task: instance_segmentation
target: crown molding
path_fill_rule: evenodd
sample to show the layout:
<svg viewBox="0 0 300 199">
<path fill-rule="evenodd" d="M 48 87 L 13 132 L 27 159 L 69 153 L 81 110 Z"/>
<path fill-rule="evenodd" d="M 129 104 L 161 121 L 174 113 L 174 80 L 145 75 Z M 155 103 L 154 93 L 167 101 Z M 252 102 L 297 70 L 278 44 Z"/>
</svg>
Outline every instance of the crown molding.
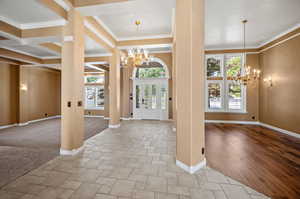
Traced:
<svg viewBox="0 0 300 199">
<path fill-rule="evenodd" d="M 15 27 L 21 29 L 21 24 L 16 22 L 17 21 L 12 20 L 0 15 L 0 20 L 5 22 L 6 23 Z"/>
<path fill-rule="evenodd" d="M 275 40 L 280 38 L 297 29 L 300 28 L 300 23 L 299 23 L 294 26 L 278 34 L 270 39 L 265 41 L 261 43 L 260 44 L 257 48 L 260 48 L 274 41 Z"/>
<path fill-rule="evenodd" d="M 29 53 L 19 50 L 14 49 L 9 47 L 3 46 L 1 46 L 1 48 L 9 50 L 15 52 L 25 55 L 27 55 L 35 58 L 42 59 L 42 58 L 43 57 L 39 56 Z"/>
<path fill-rule="evenodd" d="M 71 9 L 67 3 L 63 0 L 54 0 L 57 4 L 63 8 L 65 9 L 63 10 L 69 11 Z"/>
<path fill-rule="evenodd" d="M 42 22 L 33 23 L 29 23 L 21 24 L 20 26 L 22 30 L 29 29 L 44 28 L 48 27 L 63 26 L 67 23 L 67 21 L 63 19 L 59 20 L 57 20 Z"/>
<path fill-rule="evenodd" d="M 118 38 L 118 41 L 124 41 L 139 40 L 154 39 L 161 39 L 168 38 L 172 38 L 172 34 L 161 34 L 159 35 L 144 36 L 134 37 L 124 37 Z"/>
</svg>

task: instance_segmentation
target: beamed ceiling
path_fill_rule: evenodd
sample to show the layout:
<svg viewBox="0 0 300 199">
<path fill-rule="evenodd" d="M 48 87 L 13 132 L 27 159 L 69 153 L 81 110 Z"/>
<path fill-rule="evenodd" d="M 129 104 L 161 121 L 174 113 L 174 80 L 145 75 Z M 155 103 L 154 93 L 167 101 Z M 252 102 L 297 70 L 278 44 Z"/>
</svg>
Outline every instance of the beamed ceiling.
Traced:
<svg viewBox="0 0 300 199">
<path fill-rule="evenodd" d="M 122 49 L 126 49 L 133 46 L 142 46 L 152 52 L 168 52 L 171 50 L 173 21 L 174 17 L 175 0 L 74 0 L 0 0 L 0 48 L 11 51 L 23 54 L 40 60 L 52 58 L 59 58 L 61 50 L 61 30 L 66 21 L 66 13 L 70 6 L 76 7 L 86 19 L 87 35 L 85 41 L 85 53 L 87 57 L 106 55 L 110 52 L 110 48 L 116 45 Z M 249 22 L 247 26 L 247 47 L 257 48 L 264 44 L 271 39 L 283 33 L 296 27 L 300 27 L 300 0 L 228 0 L 224 1 L 218 0 L 207 0 L 205 10 L 205 30 L 206 34 L 205 43 L 206 49 L 220 49 L 241 48 L 242 44 L 242 31 L 241 20 L 246 18 Z M 139 31 L 135 28 L 134 21 L 138 19 L 142 22 Z M 102 41 L 100 33 L 105 36 L 106 40 Z"/>
</svg>

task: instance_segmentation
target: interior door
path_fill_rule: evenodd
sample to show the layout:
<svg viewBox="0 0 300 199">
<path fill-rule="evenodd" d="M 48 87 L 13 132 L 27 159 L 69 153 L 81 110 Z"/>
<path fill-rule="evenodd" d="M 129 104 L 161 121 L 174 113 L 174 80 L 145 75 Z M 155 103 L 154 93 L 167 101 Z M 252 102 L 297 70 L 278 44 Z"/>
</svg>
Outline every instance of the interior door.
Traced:
<svg viewBox="0 0 300 199">
<path fill-rule="evenodd" d="M 135 85 L 134 86 L 134 96 L 133 117 L 136 119 L 144 119 L 163 120 L 167 120 L 168 118 L 168 110 L 167 103 L 168 105 L 167 88 L 167 81 L 139 80 L 141 81 L 136 81 Z"/>
</svg>

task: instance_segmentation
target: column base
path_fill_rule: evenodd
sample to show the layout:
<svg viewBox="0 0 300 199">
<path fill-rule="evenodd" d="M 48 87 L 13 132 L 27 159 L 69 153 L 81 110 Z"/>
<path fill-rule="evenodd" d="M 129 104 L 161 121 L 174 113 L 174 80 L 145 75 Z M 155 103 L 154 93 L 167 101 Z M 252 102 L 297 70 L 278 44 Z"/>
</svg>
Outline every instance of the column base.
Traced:
<svg viewBox="0 0 300 199">
<path fill-rule="evenodd" d="M 191 174 L 192 174 L 199 170 L 200 169 L 205 167 L 206 165 L 206 159 L 204 159 L 204 160 L 198 163 L 197 165 L 193 166 L 189 166 L 178 160 L 176 160 L 176 165 L 187 172 Z"/>
<path fill-rule="evenodd" d="M 111 128 L 115 129 L 120 127 L 120 124 L 113 125 L 109 124 L 109 128 Z"/>
<path fill-rule="evenodd" d="M 84 144 L 83 146 L 77 149 L 70 150 L 62 149 L 61 147 L 60 151 L 60 155 L 65 156 L 73 156 L 78 154 L 84 150 Z"/>
</svg>

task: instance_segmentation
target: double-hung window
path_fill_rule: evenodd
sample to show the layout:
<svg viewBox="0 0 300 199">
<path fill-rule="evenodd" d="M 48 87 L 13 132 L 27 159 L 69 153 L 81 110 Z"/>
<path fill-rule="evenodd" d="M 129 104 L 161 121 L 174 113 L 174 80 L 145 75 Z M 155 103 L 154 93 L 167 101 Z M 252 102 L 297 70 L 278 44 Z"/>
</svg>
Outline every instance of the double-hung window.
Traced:
<svg viewBox="0 0 300 199">
<path fill-rule="evenodd" d="M 102 75 L 94 75 L 90 76 L 85 76 L 85 109 L 92 110 L 103 110 L 104 108 L 104 76 Z"/>
<path fill-rule="evenodd" d="M 205 63 L 206 69 L 206 112 L 235 112 L 242 113 L 246 112 L 246 90 L 245 86 L 233 80 L 233 77 L 243 73 L 243 66 L 245 60 L 243 54 L 219 54 L 215 55 L 206 55 L 206 59 Z"/>
</svg>

